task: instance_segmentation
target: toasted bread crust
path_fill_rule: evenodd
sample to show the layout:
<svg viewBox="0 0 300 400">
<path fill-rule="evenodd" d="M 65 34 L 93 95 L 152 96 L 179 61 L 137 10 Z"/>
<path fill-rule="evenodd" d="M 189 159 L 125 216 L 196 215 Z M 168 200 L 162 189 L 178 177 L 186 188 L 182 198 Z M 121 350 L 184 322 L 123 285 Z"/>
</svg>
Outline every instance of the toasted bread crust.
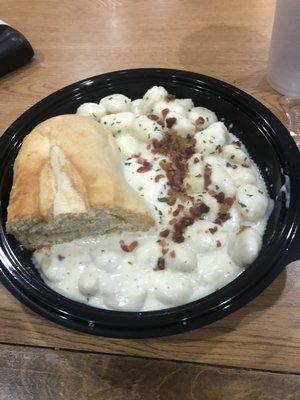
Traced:
<svg viewBox="0 0 300 400">
<path fill-rule="evenodd" d="M 121 215 L 132 215 L 141 220 L 141 229 L 147 229 L 154 223 L 142 199 L 128 184 L 123 175 L 120 152 L 114 139 L 100 124 L 89 117 L 74 115 L 62 115 L 48 120 L 38 125 L 24 140 L 20 151 L 15 161 L 13 185 L 8 208 L 7 231 L 14 234 L 26 220 L 26 226 L 33 224 L 50 224 L 60 216 L 90 213 L 98 208 L 113 210 Z"/>
</svg>

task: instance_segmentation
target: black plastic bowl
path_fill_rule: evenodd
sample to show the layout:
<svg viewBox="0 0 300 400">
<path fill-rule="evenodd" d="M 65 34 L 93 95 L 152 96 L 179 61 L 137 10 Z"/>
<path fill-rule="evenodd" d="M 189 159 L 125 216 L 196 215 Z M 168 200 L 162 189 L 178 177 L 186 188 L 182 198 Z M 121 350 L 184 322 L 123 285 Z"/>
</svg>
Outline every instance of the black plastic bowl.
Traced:
<svg viewBox="0 0 300 400">
<path fill-rule="evenodd" d="M 262 291 L 288 263 L 300 258 L 299 233 L 300 207 L 300 158 L 298 150 L 289 133 L 276 117 L 265 107 L 253 98 L 235 87 L 210 77 L 188 72 L 163 69 L 138 69 L 110 73 L 86 79 L 58 91 L 38 103 L 17 119 L 1 138 L 0 155 L 0 219 L 0 242 L 1 278 L 5 286 L 21 301 L 32 309 L 51 320 L 71 328 L 98 335 L 125 338 L 136 338 L 169 335 L 196 328 L 221 318 L 244 305 Z M 77 107 L 84 102 L 98 102 L 100 98 L 113 93 L 122 93 L 134 99 L 140 97 L 153 85 L 163 85 L 171 93 L 180 98 L 192 98 L 195 104 L 203 106 L 215 111 L 217 115 L 242 141 L 259 167 L 267 185 L 269 193 L 274 202 L 274 208 L 265 233 L 263 247 L 257 259 L 246 271 L 225 287 L 202 299 L 177 307 L 151 312 L 121 312 L 99 309 L 70 300 L 54 292 L 45 285 L 31 262 L 31 253 L 23 249 L 13 237 L 5 233 L 6 212 L 12 181 L 13 164 L 23 139 L 38 123 L 55 115 L 75 112 Z"/>
</svg>

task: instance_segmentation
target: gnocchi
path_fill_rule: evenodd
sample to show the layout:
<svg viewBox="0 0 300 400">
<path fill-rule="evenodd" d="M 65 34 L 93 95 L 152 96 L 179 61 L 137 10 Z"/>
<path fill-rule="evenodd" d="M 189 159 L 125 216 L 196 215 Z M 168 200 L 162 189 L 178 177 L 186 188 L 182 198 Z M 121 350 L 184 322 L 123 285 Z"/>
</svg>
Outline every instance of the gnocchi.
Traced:
<svg viewBox="0 0 300 400">
<path fill-rule="evenodd" d="M 246 226 L 246 229 L 236 235 L 232 240 L 229 247 L 229 254 L 235 263 L 241 267 L 247 266 L 253 262 L 257 256 L 262 246 L 262 239 L 260 234 L 254 229 Z"/>
<path fill-rule="evenodd" d="M 89 271 L 84 271 L 80 276 L 78 282 L 78 287 L 80 292 L 85 296 L 92 296 L 96 294 L 99 288 L 98 279 L 97 274 Z"/>
<path fill-rule="evenodd" d="M 112 94 L 114 95 L 107 96 L 101 99 L 99 103 L 102 107 L 103 106 L 108 114 L 113 114 L 123 112 L 130 111 L 131 105 L 131 99 L 130 99 L 122 94 Z"/>
<path fill-rule="evenodd" d="M 120 112 L 120 113 L 104 115 L 101 119 L 101 124 L 105 126 L 111 133 L 115 135 L 123 132 L 129 129 L 135 118 L 133 113 L 129 112 Z"/>
<path fill-rule="evenodd" d="M 163 100 L 155 104 L 153 108 L 153 113 L 156 115 L 161 117 L 163 114 L 161 113 L 165 110 L 167 110 L 170 112 L 175 112 L 180 115 L 184 117 L 187 116 L 188 112 L 186 107 L 181 103 L 176 100 L 171 101 L 167 101 Z"/>
<path fill-rule="evenodd" d="M 215 153 L 217 149 L 221 148 L 226 142 L 226 138 L 228 134 L 227 128 L 225 126 L 223 122 L 215 122 L 205 129 L 195 134 L 196 144 L 196 149 L 199 153 L 208 155 Z"/>
<path fill-rule="evenodd" d="M 146 116 L 145 115 L 141 115 L 134 120 L 132 124 L 132 133 L 135 137 L 143 142 L 148 142 L 153 139 L 161 139 L 162 137 L 162 127 L 156 122 L 150 119 Z"/>
<path fill-rule="evenodd" d="M 250 165 L 250 161 L 246 153 L 236 146 L 231 144 L 227 145 L 223 145 L 222 152 L 229 162 L 236 164 L 242 164 L 247 166 Z"/>
<path fill-rule="evenodd" d="M 211 174 L 211 182 L 210 187 L 214 189 L 215 190 L 224 192 L 226 195 L 230 196 L 234 196 L 236 191 L 236 190 L 235 186 L 231 177 L 226 170 L 221 166 L 217 164 L 211 166 L 212 173 Z"/>
<path fill-rule="evenodd" d="M 202 107 L 193 107 L 189 112 L 188 117 L 193 124 L 197 127 L 197 130 L 202 130 L 207 128 L 214 123 L 218 121 L 216 114 L 210 110 L 206 108 Z"/>
<path fill-rule="evenodd" d="M 99 123 L 101 119 L 104 115 L 105 115 L 106 111 L 104 107 L 96 103 L 83 103 L 82 105 L 78 107 L 76 113 L 79 115 L 86 116 L 90 116 L 97 120 Z"/>
<path fill-rule="evenodd" d="M 143 97 L 140 107 L 143 114 L 147 114 L 152 112 L 153 110 L 154 105 L 159 102 L 164 100 L 168 93 L 166 89 L 160 86 L 154 86 L 147 91 Z"/>
<path fill-rule="evenodd" d="M 116 140 L 118 144 L 119 148 L 121 152 L 125 157 L 129 157 L 140 154 L 142 150 L 140 143 L 136 138 L 128 134 L 125 133 L 121 133 L 117 135 Z"/>
<path fill-rule="evenodd" d="M 172 111 L 167 114 L 166 119 L 166 127 L 168 130 L 168 121 L 172 121 L 172 124 L 169 129 L 176 132 L 179 135 L 185 137 L 189 134 L 193 134 L 195 130 L 195 126 L 186 118 L 180 114 L 174 111 Z"/>
<path fill-rule="evenodd" d="M 268 205 L 268 201 L 267 197 L 263 191 L 256 186 L 252 184 L 243 184 L 238 188 L 237 193 L 237 203 L 240 213 L 244 219 L 248 221 L 255 222 L 262 218 L 265 214 L 267 210 Z"/>
</svg>

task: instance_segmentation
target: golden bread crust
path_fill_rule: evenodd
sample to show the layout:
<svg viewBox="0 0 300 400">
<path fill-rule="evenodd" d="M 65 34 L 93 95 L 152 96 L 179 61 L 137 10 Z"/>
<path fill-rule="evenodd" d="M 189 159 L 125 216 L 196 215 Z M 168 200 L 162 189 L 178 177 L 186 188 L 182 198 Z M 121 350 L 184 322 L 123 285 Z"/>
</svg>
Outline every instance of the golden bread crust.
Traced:
<svg viewBox="0 0 300 400">
<path fill-rule="evenodd" d="M 14 165 L 14 176 L 8 209 L 7 228 L 8 232 L 14 233 L 14 226 L 21 221 L 28 221 L 47 224 L 59 217 L 69 214 L 88 213 L 100 207 L 112 209 L 121 213 L 131 213 L 143 219 L 143 223 L 149 227 L 154 224 L 152 218 L 142 199 L 128 184 L 123 175 L 120 153 L 114 138 L 97 122 L 89 117 L 74 115 L 62 115 L 45 121 L 38 125 L 24 140 Z"/>
</svg>

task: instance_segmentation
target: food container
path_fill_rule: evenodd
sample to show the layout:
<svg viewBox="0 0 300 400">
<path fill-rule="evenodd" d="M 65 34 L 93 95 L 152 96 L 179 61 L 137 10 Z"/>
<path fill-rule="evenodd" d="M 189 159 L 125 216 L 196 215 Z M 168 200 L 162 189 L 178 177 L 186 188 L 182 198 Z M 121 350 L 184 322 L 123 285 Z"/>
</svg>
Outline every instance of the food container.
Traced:
<svg viewBox="0 0 300 400">
<path fill-rule="evenodd" d="M 285 266 L 291 262 L 300 258 L 300 232 L 299 228 L 300 216 L 300 156 L 296 145 L 287 130 L 271 112 L 255 99 L 233 86 L 210 77 L 189 72 L 163 69 L 139 69 L 114 72 L 86 79 L 66 87 L 45 98 L 27 111 L 12 124 L 0 139 L 0 219 L 0 245 L 1 279 L 4 284 L 16 297 L 30 308 L 51 320 L 73 329 L 102 336 L 125 338 L 136 338 L 169 335 L 200 327 L 225 316 L 246 304 L 268 286 Z M 257 163 L 264 178 L 270 195 L 274 202 L 274 208 L 269 220 L 264 237 L 262 250 L 253 264 L 233 281 L 221 289 L 199 300 L 178 307 L 148 312 L 122 312 L 99 309 L 70 300 L 56 293 L 45 285 L 31 261 L 31 252 L 26 250 L 11 236 L 5 234 L 6 211 L 12 182 L 13 164 L 23 138 L 40 122 L 53 116 L 68 113 L 75 113 L 78 106 L 84 102 L 98 102 L 100 98 L 115 93 L 122 93 L 133 99 L 139 97 L 154 85 L 162 85 L 171 93 L 180 98 L 192 98 L 195 104 L 203 106 L 215 111 L 217 115 L 246 146 L 253 160 Z"/>
</svg>

